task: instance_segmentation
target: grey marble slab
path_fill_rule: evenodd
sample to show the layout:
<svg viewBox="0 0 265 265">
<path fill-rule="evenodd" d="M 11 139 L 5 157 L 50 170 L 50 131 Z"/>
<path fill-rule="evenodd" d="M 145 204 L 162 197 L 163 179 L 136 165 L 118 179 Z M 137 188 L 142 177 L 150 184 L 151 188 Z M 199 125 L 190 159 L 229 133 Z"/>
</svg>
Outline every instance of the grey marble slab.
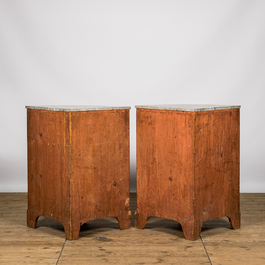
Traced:
<svg viewBox="0 0 265 265">
<path fill-rule="evenodd" d="M 90 105 L 43 105 L 41 106 L 26 106 L 26 109 L 32 109 L 45 110 L 58 111 L 69 112 L 88 111 L 107 110 L 129 109 L 132 107 L 126 106 L 108 106 Z"/>
<path fill-rule="evenodd" d="M 153 109 L 164 110 L 186 111 L 196 112 L 203 111 L 219 110 L 224 109 L 230 109 L 241 108 L 241 106 L 239 105 L 220 105 L 202 104 L 167 104 L 163 105 L 136 105 L 135 108 Z"/>
</svg>

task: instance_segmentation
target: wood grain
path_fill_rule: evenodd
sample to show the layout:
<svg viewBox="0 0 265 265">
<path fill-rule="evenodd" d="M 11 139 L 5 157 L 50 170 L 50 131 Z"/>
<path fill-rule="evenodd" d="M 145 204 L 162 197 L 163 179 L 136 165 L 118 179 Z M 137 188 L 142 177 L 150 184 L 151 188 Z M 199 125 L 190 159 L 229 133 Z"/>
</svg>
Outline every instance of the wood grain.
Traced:
<svg viewBox="0 0 265 265">
<path fill-rule="evenodd" d="M 35 228 L 38 217 L 43 216 L 57 220 L 63 224 L 67 239 L 78 239 L 81 224 L 91 220 L 113 216 L 117 218 L 121 229 L 130 228 L 131 216 L 129 206 L 129 109 L 79 112 L 66 112 L 28 109 L 28 193 L 28 226 Z"/>
<path fill-rule="evenodd" d="M 0 193 L 0 264 L 104 264 L 172 264 L 260 264 L 264 264 L 265 224 L 265 194 L 241 194 L 242 228 L 235 230 L 231 230 L 228 218 L 224 217 L 204 222 L 200 240 L 194 241 L 185 240 L 180 224 L 172 220 L 156 217 L 150 217 L 145 229 L 139 229 L 133 228 L 120 231 L 117 219 L 112 217 L 90 221 L 82 225 L 79 240 L 66 241 L 62 224 L 50 218 L 40 217 L 37 224 L 38 229 L 34 230 L 26 226 L 27 193 Z M 136 209 L 136 195 L 131 193 L 131 208 L 132 214 Z"/>
<path fill-rule="evenodd" d="M 135 223 L 137 228 L 144 228 L 150 216 L 157 216 L 178 221 L 182 226 L 184 234 L 187 239 L 194 240 L 198 239 L 204 221 L 224 216 L 229 216 L 233 228 L 240 228 L 239 191 L 239 109 L 220 110 L 196 112 L 188 112 L 164 110 L 146 109 L 137 108 L 137 207 Z"/>
<path fill-rule="evenodd" d="M 213 265 L 231 265 L 229 264 L 238 265 L 250 265 L 248 264 L 265 265 L 265 251 L 264 253 L 265 246 L 265 242 L 250 242 L 252 243 L 244 242 L 208 242 L 204 244 L 207 249 L 209 256 L 211 260 Z"/>
</svg>

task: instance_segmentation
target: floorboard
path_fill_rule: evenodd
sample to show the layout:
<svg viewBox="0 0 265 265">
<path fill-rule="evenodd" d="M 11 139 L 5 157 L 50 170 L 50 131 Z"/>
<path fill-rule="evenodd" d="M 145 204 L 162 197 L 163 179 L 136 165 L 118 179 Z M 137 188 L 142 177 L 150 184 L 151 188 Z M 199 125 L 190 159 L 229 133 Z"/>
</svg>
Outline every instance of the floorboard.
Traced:
<svg viewBox="0 0 265 265">
<path fill-rule="evenodd" d="M 101 264 L 175 264 L 212 264 L 217 265 L 222 264 L 265 264 L 265 194 L 241 194 L 241 211 L 242 215 L 241 228 L 237 230 L 231 229 L 229 221 L 226 217 L 216 219 L 204 223 L 200 238 L 196 241 L 189 241 L 184 238 L 180 224 L 174 221 L 155 217 L 150 218 L 145 229 L 141 230 L 133 227 L 126 230 L 120 230 L 116 218 L 108 218 L 87 222 L 81 228 L 79 239 L 73 241 L 65 240 L 63 226 L 58 222 L 48 218 L 40 217 L 36 229 L 26 227 L 27 193 L 0 193 L 0 264 Z M 136 206 L 136 194 L 131 194 L 132 225 L 134 226 L 134 213 Z"/>
</svg>

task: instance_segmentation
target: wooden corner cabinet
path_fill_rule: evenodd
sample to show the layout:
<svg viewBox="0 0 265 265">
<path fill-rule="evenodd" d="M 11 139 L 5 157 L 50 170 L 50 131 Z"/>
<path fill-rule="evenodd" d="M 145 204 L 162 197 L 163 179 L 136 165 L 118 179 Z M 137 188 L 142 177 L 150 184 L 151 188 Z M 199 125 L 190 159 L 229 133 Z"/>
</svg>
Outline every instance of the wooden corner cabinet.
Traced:
<svg viewBox="0 0 265 265">
<path fill-rule="evenodd" d="M 239 182 L 240 170 L 239 164 L 240 156 L 240 106 L 196 105 L 157 105 L 153 106 L 136 106 L 137 110 L 137 206 L 135 221 L 137 228 L 144 228 L 150 215 L 175 220 L 181 224 L 185 237 L 190 240 L 195 240 L 199 238 L 203 222 L 209 220 L 225 216 L 229 217 L 233 229 L 240 228 Z"/>
<path fill-rule="evenodd" d="M 131 224 L 129 177 L 129 115 L 130 107 L 79 106 L 45 106 L 31 107 L 27 106 L 27 113 L 28 170 L 28 200 L 27 223 L 29 227 L 35 228 L 39 216 L 43 216 L 57 220 L 63 224 L 67 240 L 79 238 L 80 225 L 91 220 L 108 217 L 117 217 L 121 229 L 130 228 Z"/>
</svg>

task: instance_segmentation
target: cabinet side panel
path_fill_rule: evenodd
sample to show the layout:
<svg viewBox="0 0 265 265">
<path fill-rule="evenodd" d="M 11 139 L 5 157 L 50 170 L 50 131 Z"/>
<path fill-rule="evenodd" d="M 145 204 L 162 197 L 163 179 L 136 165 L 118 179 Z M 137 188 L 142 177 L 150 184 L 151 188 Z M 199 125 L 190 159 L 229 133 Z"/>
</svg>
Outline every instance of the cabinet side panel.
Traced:
<svg viewBox="0 0 265 265">
<path fill-rule="evenodd" d="M 137 109 L 137 211 L 139 215 L 150 216 L 157 216 L 175 220 L 185 222 L 187 218 L 192 218 L 193 214 L 194 171 L 194 141 L 193 137 L 194 129 L 194 113 L 190 112 L 186 112 L 163 110 L 155 110 Z"/>
<path fill-rule="evenodd" d="M 71 191 L 73 199 L 72 212 L 72 217 L 83 223 L 91 220 L 112 216 L 116 217 L 122 215 L 128 214 L 129 210 L 130 190 L 130 184 L 129 179 L 130 175 L 129 152 L 129 110 L 108 110 L 106 111 L 73 112 L 71 115 L 71 134 L 72 144 L 71 142 L 72 180 Z"/>
<path fill-rule="evenodd" d="M 196 144 L 195 145 L 195 185 L 196 201 L 197 205 L 196 210 L 198 213 L 203 215 L 203 221 L 233 214 L 239 214 L 239 151 L 240 145 L 239 138 L 240 130 L 239 109 L 232 109 L 230 110 L 224 110 L 201 112 L 197 113 L 195 131 Z"/>
<path fill-rule="evenodd" d="M 63 217 L 69 215 L 69 142 L 68 144 L 69 133 L 64 129 L 68 127 L 68 115 L 62 112 L 58 112 L 39 110 L 27 110 L 27 129 L 28 151 L 28 208 L 31 213 L 38 216 L 42 215 L 63 222 Z"/>
</svg>

